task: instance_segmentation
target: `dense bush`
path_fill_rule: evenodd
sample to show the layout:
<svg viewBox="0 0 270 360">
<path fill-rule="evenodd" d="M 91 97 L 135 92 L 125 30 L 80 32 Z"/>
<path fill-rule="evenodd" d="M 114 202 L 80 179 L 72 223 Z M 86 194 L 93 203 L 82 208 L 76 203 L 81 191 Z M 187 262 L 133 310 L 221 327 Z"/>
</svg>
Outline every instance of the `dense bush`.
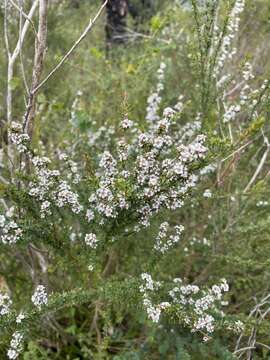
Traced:
<svg viewBox="0 0 270 360">
<path fill-rule="evenodd" d="M 10 79 L 5 73 L 9 62 L 5 47 L 0 50 L 1 94 L 5 100 L 1 106 L 0 193 L 0 275 L 0 358 L 47 359 L 269 359 L 269 344 L 269 254 L 269 139 L 269 23 L 269 1 L 192 1 L 182 6 L 179 1 L 164 1 L 131 35 L 128 42 L 106 52 L 103 24 L 101 20 L 63 66 L 47 81 L 34 98 L 34 117 L 30 125 L 28 115 L 31 103 L 31 89 L 27 95 L 26 82 L 30 84 L 33 62 L 35 34 L 32 27 L 41 20 L 34 16 Z M 100 4 L 82 2 L 75 11 L 66 0 L 50 4 L 48 11 L 48 37 L 42 79 L 79 36 L 84 25 Z M 11 50 L 18 40 L 17 27 L 28 21 L 12 3 L 2 2 L 3 35 Z M 12 114 L 8 112 L 8 93 L 12 95 Z M 24 2 L 24 11 L 28 11 L 33 2 Z M 134 26 L 133 18 L 128 18 L 130 28 Z"/>
</svg>

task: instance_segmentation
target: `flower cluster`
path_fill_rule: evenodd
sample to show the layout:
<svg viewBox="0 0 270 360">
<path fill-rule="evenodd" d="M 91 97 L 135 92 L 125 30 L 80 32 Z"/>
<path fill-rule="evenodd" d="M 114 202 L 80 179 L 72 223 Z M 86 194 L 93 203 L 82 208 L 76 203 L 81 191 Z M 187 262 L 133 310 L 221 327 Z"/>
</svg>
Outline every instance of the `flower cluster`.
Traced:
<svg viewBox="0 0 270 360">
<path fill-rule="evenodd" d="M 22 312 L 20 312 L 16 318 L 16 322 L 17 324 L 21 324 L 22 322 L 26 317 L 26 315 Z"/>
<path fill-rule="evenodd" d="M 0 215 L 0 241 L 4 244 L 6 244 L 11 245 L 16 243 L 21 239 L 23 231 L 22 230 L 14 220 L 10 219 L 6 216 L 2 215 Z"/>
<path fill-rule="evenodd" d="M 12 304 L 12 300 L 11 300 L 9 295 L 6 293 L 0 293 L 0 316 L 2 316 L 8 314 L 10 312 L 10 308 Z"/>
<path fill-rule="evenodd" d="M 40 309 L 41 309 L 42 306 L 47 305 L 48 301 L 48 296 L 45 287 L 42 285 L 38 285 L 34 293 L 31 298 L 32 303 Z"/>
<path fill-rule="evenodd" d="M 143 132 L 135 122 L 128 119 L 127 114 L 120 125 L 122 130 L 119 138 L 114 129 L 111 133 L 117 145 L 115 154 L 109 149 L 104 150 L 98 158 L 98 166 L 95 173 L 95 182 L 96 190 L 89 195 L 89 206 L 85 214 L 88 221 L 102 225 L 111 219 L 115 219 L 124 212 L 132 212 L 134 219 L 137 223 L 133 229 L 138 232 L 141 227 L 146 227 L 150 225 L 150 219 L 164 207 L 175 210 L 183 206 L 183 200 L 189 189 L 195 186 L 198 178 L 191 164 L 202 159 L 206 156 L 205 136 L 197 133 L 201 129 L 200 113 L 194 121 L 185 125 L 180 129 L 174 126 L 174 116 L 182 110 L 183 104 L 181 95 L 178 102 L 173 108 L 168 107 L 163 110 L 162 116 L 157 115 L 161 99 L 160 94 L 163 88 L 162 82 L 164 78 L 165 64 L 161 63 L 158 73 L 158 82 L 155 99 L 159 101 L 151 102 L 149 97 L 146 120 L 147 124 Z M 112 140 L 108 138 L 107 143 L 112 144 Z"/>
<path fill-rule="evenodd" d="M 168 236 L 169 226 L 169 222 L 165 222 L 160 225 L 160 226 L 158 235 L 156 239 L 156 244 L 155 242 L 154 249 L 157 251 L 162 253 L 163 254 L 169 250 L 173 245 L 179 242 L 180 238 L 180 236 L 184 230 L 184 226 L 180 225 L 174 226 L 175 234 Z"/>
<path fill-rule="evenodd" d="M 42 157 L 33 155 L 29 148 L 29 136 L 23 133 L 22 125 L 12 122 L 9 135 L 11 140 L 16 146 L 17 151 L 20 153 L 27 153 L 29 159 L 33 165 L 35 178 L 29 185 L 29 195 L 35 198 L 41 203 L 40 208 L 40 214 L 41 218 L 45 218 L 47 215 L 51 215 L 52 211 L 51 207 L 54 205 L 60 208 L 67 206 L 70 207 L 73 212 L 77 214 L 82 211 L 83 207 L 79 204 L 79 195 L 72 191 L 71 187 L 66 180 L 60 179 L 60 170 L 51 170 L 49 167 L 51 160 L 44 156 Z M 67 179 L 71 180 L 74 184 L 78 184 L 81 178 L 79 174 L 77 164 L 66 156 L 61 154 L 61 159 L 65 161 L 70 171 L 67 177 Z"/>
<path fill-rule="evenodd" d="M 217 304 L 222 305 L 222 296 L 230 289 L 225 279 L 218 285 L 214 285 L 210 288 L 206 290 L 202 290 L 196 285 L 184 285 L 181 279 L 177 278 L 173 280 L 174 285 L 172 289 L 168 291 L 169 300 L 155 304 L 152 300 L 155 296 L 155 292 L 161 288 L 162 284 L 153 280 L 150 274 L 141 274 L 142 282 L 140 288 L 143 298 L 143 304 L 146 310 L 148 317 L 154 322 L 158 322 L 163 311 L 173 306 L 178 306 L 184 315 L 183 320 L 185 325 L 191 328 L 191 332 L 198 332 L 207 333 L 208 335 L 212 334 L 215 328 L 216 320 L 214 316 L 215 314 L 222 317 L 223 313 L 217 308 Z"/>
<path fill-rule="evenodd" d="M 220 52 L 219 54 L 216 68 L 213 75 L 217 76 L 219 72 L 223 67 L 225 62 L 227 59 L 231 59 L 236 52 L 236 48 L 232 48 L 232 43 L 237 33 L 238 33 L 240 20 L 240 16 L 243 11 L 245 7 L 245 0 L 236 0 L 230 14 L 229 13 L 229 18 L 227 28 L 227 32 L 225 36 L 223 37 Z"/>
<path fill-rule="evenodd" d="M 85 239 L 85 241 L 86 245 L 94 249 L 96 248 L 98 243 L 96 235 L 92 233 L 88 234 L 86 234 Z"/>
<path fill-rule="evenodd" d="M 256 102 L 255 98 L 258 93 L 258 90 L 253 90 L 248 82 L 254 78 L 254 76 L 252 72 L 252 68 L 251 64 L 247 62 L 244 66 L 242 73 L 243 81 L 237 85 L 233 90 L 240 90 L 239 99 L 238 103 L 227 105 L 226 101 L 223 102 L 225 111 L 223 117 L 223 123 L 227 123 L 235 120 L 238 114 L 240 114 L 244 107 L 247 106 L 250 111 Z M 228 96 L 228 94 L 225 94 L 225 98 Z"/>
<path fill-rule="evenodd" d="M 203 194 L 204 197 L 207 198 L 211 198 L 212 197 L 212 193 L 210 189 L 206 189 Z"/>
<path fill-rule="evenodd" d="M 23 334 L 17 331 L 12 335 L 12 338 L 10 342 L 10 347 L 8 350 L 7 355 L 10 360 L 17 359 L 21 352 L 22 352 L 23 348 L 22 342 L 23 342 Z"/>
<path fill-rule="evenodd" d="M 231 121 L 235 120 L 235 119 L 237 115 L 240 111 L 241 109 L 240 105 L 236 104 L 238 105 L 231 105 L 226 109 L 225 107 L 225 112 L 223 118 L 223 122 L 226 123 L 230 122 Z"/>
<path fill-rule="evenodd" d="M 144 132 L 139 131 L 132 133 L 131 143 L 122 139 L 119 143 L 119 148 L 117 156 L 113 156 L 109 151 L 104 151 L 100 158 L 98 170 L 96 174 L 99 184 L 98 188 L 89 198 L 90 206 L 87 211 L 86 216 L 88 220 L 93 221 L 99 214 L 99 223 L 103 224 L 106 219 L 115 218 L 119 215 L 120 211 L 129 211 L 131 200 L 137 205 L 137 212 L 141 226 L 148 226 L 150 218 L 164 206 L 173 210 L 182 206 L 185 193 L 196 184 L 197 176 L 188 170 L 190 164 L 205 157 L 207 150 L 204 144 L 205 136 L 199 135 L 187 145 L 182 141 L 174 142 L 170 130 L 174 110 L 166 108 L 164 112 L 163 118 L 153 125 L 149 130 Z"/>
<path fill-rule="evenodd" d="M 222 280 L 220 285 L 214 285 L 209 289 L 205 290 L 201 290 L 198 286 L 194 285 L 183 285 L 182 280 L 180 279 L 175 279 L 174 281 L 177 285 L 168 293 L 172 299 L 174 304 L 179 304 L 180 306 L 185 308 L 186 315 L 184 319 L 185 323 L 190 326 L 192 332 L 200 331 L 210 333 L 214 332 L 215 324 L 215 319 L 211 313 L 216 312 L 221 314 L 216 307 L 218 301 L 221 305 L 222 295 L 230 289 L 226 281 L 227 280 Z"/>
<path fill-rule="evenodd" d="M 59 179 L 61 173 L 57 170 L 50 170 L 48 165 L 50 164 L 49 158 L 36 156 L 32 158 L 32 163 L 34 167 L 35 175 L 35 180 L 29 184 L 29 195 L 35 198 L 41 202 L 40 212 L 43 219 L 46 215 L 51 215 L 51 206 L 54 205 L 60 208 L 65 206 L 69 206 L 74 213 L 79 213 L 82 209 L 78 199 L 79 195 L 73 191 L 67 181 Z"/>
<path fill-rule="evenodd" d="M 143 299 L 143 304 L 146 310 L 148 317 L 154 322 L 159 322 L 159 320 L 161 313 L 162 309 L 166 308 L 166 303 L 158 304 L 157 306 L 153 305 L 153 304 L 149 295 L 149 292 L 153 292 L 159 289 L 161 285 L 161 283 L 159 282 L 153 281 L 152 276 L 146 273 L 142 273 L 141 277 L 143 281 L 142 285 L 140 287 L 140 292 L 142 293 Z"/>
<path fill-rule="evenodd" d="M 126 116 L 121 123 L 121 127 L 124 129 L 128 129 L 133 127 L 134 123 L 131 119 L 130 121 Z"/>
<path fill-rule="evenodd" d="M 23 132 L 23 128 L 21 124 L 16 122 L 12 122 L 10 126 L 9 133 L 9 138 L 10 142 L 17 146 L 16 147 L 16 148 L 19 153 L 23 153 L 27 151 L 28 149 L 29 142 L 30 138 L 29 138 L 28 134 L 27 134 Z"/>
<path fill-rule="evenodd" d="M 147 102 L 148 104 L 147 109 L 146 120 L 151 122 L 159 120 L 158 110 L 162 99 L 160 95 L 162 91 L 164 88 L 164 83 L 163 85 L 164 79 L 164 71 L 166 68 L 166 64 L 162 62 L 158 71 L 158 82 L 155 90 L 148 98 Z"/>
</svg>

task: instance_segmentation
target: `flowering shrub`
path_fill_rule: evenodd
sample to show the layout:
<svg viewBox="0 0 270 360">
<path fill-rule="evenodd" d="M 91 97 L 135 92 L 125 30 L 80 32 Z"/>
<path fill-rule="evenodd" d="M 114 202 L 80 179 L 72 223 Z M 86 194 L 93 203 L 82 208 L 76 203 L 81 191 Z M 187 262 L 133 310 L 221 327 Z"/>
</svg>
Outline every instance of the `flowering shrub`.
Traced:
<svg viewBox="0 0 270 360">
<path fill-rule="evenodd" d="M 172 354 L 185 358 L 196 353 L 204 353 L 201 358 L 228 359 L 243 355 L 247 348 L 256 347 L 256 334 L 264 338 L 266 331 L 258 331 L 251 318 L 259 313 L 240 309 L 247 296 L 254 298 L 254 286 L 259 295 L 266 280 L 257 275 L 265 256 L 253 243 L 254 232 L 260 230 L 259 240 L 264 246 L 269 220 L 266 216 L 268 202 L 263 198 L 267 176 L 263 171 L 269 152 L 266 121 L 269 98 L 269 80 L 259 79 L 251 60 L 236 65 L 238 33 L 245 8 L 245 0 L 235 0 L 225 10 L 223 2 L 213 1 L 201 6 L 198 1 L 191 1 L 193 11 L 185 15 L 193 20 L 194 31 L 188 28 L 178 33 L 179 19 L 164 23 L 151 44 L 157 42 L 162 55 L 150 64 L 149 69 L 155 67 L 154 82 L 140 100 L 140 109 L 132 108 L 137 100 L 124 95 L 121 112 L 104 105 L 107 117 L 92 119 L 94 105 L 87 109 L 84 91 L 78 91 L 68 109 L 70 121 L 59 119 L 63 128 L 52 134 L 50 122 L 61 106 L 38 98 L 36 117 L 40 122 L 32 135 L 23 121 L 13 119 L 7 126 L 6 143 L 0 158 L 2 184 L 0 190 L 2 196 L 0 222 L 1 270 L 10 287 L 0 291 L 0 327 L 4 357 L 18 359 L 23 353 L 30 358 L 102 358 L 133 359 L 137 350 L 140 358 L 170 358 Z M 172 86 L 176 71 L 186 61 L 193 63 L 189 83 L 180 84 L 179 90 Z M 181 46 L 182 56 L 186 56 L 185 61 L 175 61 L 176 47 Z M 183 15 L 175 3 L 167 11 Z M 159 335 L 167 346 L 164 351 L 158 343 Z M 200 350 L 205 341 L 210 353 Z M 261 184 L 262 192 L 251 191 Z M 260 323 L 267 327 L 263 315 Z M 127 72 L 138 71 L 129 66 Z M 151 356 L 152 346 L 157 348 Z M 260 161 L 256 160 L 263 149 Z M 184 80 L 187 71 L 182 70 Z M 266 217 L 263 221 L 259 211 Z M 247 337 L 248 345 L 243 342 Z"/>
</svg>

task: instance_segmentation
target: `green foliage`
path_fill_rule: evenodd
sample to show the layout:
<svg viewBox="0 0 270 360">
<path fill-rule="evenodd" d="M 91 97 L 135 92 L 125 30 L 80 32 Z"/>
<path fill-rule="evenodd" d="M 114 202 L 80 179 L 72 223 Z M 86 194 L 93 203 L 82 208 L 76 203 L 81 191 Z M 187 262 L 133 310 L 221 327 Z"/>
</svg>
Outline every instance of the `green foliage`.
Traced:
<svg viewBox="0 0 270 360">
<path fill-rule="evenodd" d="M 41 219 L 39 205 L 20 184 L 35 181 L 35 174 L 24 175 L 19 157 L 19 170 L 14 172 L 15 182 L 0 183 L 0 196 L 20 214 L 18 221 L 25 234 L 18 246 L 0 245 L 0 273 L 12 295 L 16 311 L 22 308 L 29 315 L 19 327 L 26 336 L 26 349 L 22 356 L 24 360 L 89 359 L 140 360 L 144 359 L 201 360 L 232 360 L 237 358 L 234 350 L 239 335 L 220 328 L 209 342 L 204 343 L 198 334 L 191 333 L 184 323 L 184 314 L 176 306 L 165 313 L 161 324 L 153 324 L 147 317 L 139 290 L 141 273 L 146 272 L 166 283 L 179 276 L 190 283 L 210 286 L 224 277 L 229 281 L 230 291 L 226 298 L 229 305 L 223 308 L 230 321 L 241 320 L 245 325 L 241 344 L 245 347 L 246 342 L 255 331 L 258 344 L 252 354 L 254 360 L 269 359 L 269 314 L 260 322 L 259 311 L 249 316 L 251 311 L 269 292 L 269 239 L 269 157 L 249 188 L 248 186 L 268 146 L 264 139 L 269 133 L 269 84 L 261 90 L 261 82 L 269 72 L 269 2 L 264 0 L 248 1 L 239 36 L 239 51 L 233 61 L 224 66 L 224 71 L 235 75 L 219 90 L 213 76 L 218 54 L 210 51 L 214 43 L 214 23 L 217 12 L 221 12 L 221 40 L 226 34 L 226 26 L 233 1 L 223 1 L 220 9 L 217 2 L 206 1 L 208 7 L 201 9 L 199 2 L 193 0 L 193 13 L 167 0 L 143 19 L 142 30 L 145 36 L 113 49 L 107 55 L 104 40 L 104 21 L 100 21 L 97 27 L 38 95 L 35 131 L 32 144 L 38 152 L 52 158 L 52 168 L 59 168 L 67 175 L 70 170 L 67 163 L 60 161 L 56 151 L 68 151 L 72 159 L 84 164 L 84 176 L 77 189 L 84 207 L 88 204 L 86 189 L 96 189 L 98 182 L 96 168 L 101 150 L 108 149 L 113 153 L 122 134 L 120 123 L 125 116 L 137 122 L 141 131 L 146 128 L 145 118 L 147 98 L 156 84 L 156 73 L 162 60 L 167 64 L 161 107 L 175 105 L 180 94 L 185 96 L 183 110 L 175 116 L 173 126 L 180 130 L 200 113 L 202 121 L 202 131 L 206 134 L 208 151 L 207 158 L 191 165 L 198 172 L 208 165 L 217 165 L 215 171 L 204 176 L 199 186 L 190 191 L 190 200 L 172 215 L 166 210 L 154 217 L 150 227 L 137 233 L 128 231 L 136 222 L 133 212 L 123 212 L 120 217 L 105 224 L 99 234 L 101 247 L 93 252 L 81 243 L 82 235 L 92 229 L 82 214 L 75 221 L 67 208 L 52 208 L 52 216 Z M 59 5 L 51 5 L 49 16 L 49 35 L 44 74 L 57 62 L 77 37 L 95 7 L 84 0 L 77 10 L 71 9 L 65 0 Z M 240 74 L 243 63 L 243 53 L 254 60 L 257 75 L 252 84 L 259 89 L 252 100 L 259 100 L 251 109 L 247 108 L 235 122 L 223 123 L 225 86 L 230 89 L 240 82 Z M 172 225 L 185 224 L 185 232 L 180 242 L 165 256 L 154 255 L 152 249 L 159 225 L 169 217 Z M 28 304 L 35 285 L 31 273 L 35 269 L 35 279 L 49 281 L 50 299 L 46 308 L 39 310 Z M 0 357 L 4 359 L 11 333 L 18 328 L 15 309 L 6 318 L 0 319 Z M 14 118 L 19 117 L 24 110 L 23 86 L 18 65 L 10 85 L 14 93 Z M 124 193 L 134 206 L 135 197 L 130 179 L 116 181 L 116 190 Z M 3 47 L 0 51 L 0 94 L 4 99 L 6 58 Z M 33 34 L 29 34 L 24 49 L 24 59 L 31 59 L 33 53 L 32 42 Z M 47 259 L 47 268 L 44 274 L 37 250 Z M 101 126 L 106 126 L 97 143 L 91 141 Z M 233 104 L 239 95 L 236 90 L 225 105 Z M 6 167 L 0 167 L 1 177 L 9 176 Z M 211 199 L 203 196 L 205 189 L 211 189 Z M 0 105 L 0 117 L 5 118 L 5 106 Z M 74 232 L 79 238 L 72 243 L 69 235 Z M 109 127 L 116 127 L 112 137 L 108 133 Z M 27 67 L 26 74 L 30 79 L 31 69 Z M 89 265 L 93 265 L 95 271 L 89 271 Z M 1 202 L 1 213 L 6 210 Z M 15 34 L 10 40 L 15 42 Z"/>
</svg>

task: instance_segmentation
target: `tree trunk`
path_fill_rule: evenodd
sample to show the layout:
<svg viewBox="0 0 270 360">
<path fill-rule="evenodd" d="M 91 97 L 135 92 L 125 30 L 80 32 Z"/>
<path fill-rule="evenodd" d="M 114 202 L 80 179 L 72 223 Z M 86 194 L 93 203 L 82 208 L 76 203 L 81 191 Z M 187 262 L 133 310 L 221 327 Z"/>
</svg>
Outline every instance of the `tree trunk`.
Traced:
<svg viewBox="0 0 270 360">
<path fill-rule="evenodd" d="M 107 20 L 105 28 L 106 36 L 107 49 L 109 50 L 113 44 L 118 43 L 124 43 L 126 40 L 126 19 L 128 11 L 128 0 L 110 0 L 106 6 L 107 12 Z"/>
<path fill-rule="evenodd" d="M 76 9 L 78 9 L 80 6 L 80 0 L 71 0 L 70 4 L 71 6 L 72 7 Z"/>
<path fill-rule="evenodd" d="M 156 6 L 155 5 L 154 0 L 130 0 L 129 5 L 129 11 L 131 15 L 135 20 L 135 23 L 136 27 L 140 24 L 147 20 L 152 16 Z"/>
</svg>

